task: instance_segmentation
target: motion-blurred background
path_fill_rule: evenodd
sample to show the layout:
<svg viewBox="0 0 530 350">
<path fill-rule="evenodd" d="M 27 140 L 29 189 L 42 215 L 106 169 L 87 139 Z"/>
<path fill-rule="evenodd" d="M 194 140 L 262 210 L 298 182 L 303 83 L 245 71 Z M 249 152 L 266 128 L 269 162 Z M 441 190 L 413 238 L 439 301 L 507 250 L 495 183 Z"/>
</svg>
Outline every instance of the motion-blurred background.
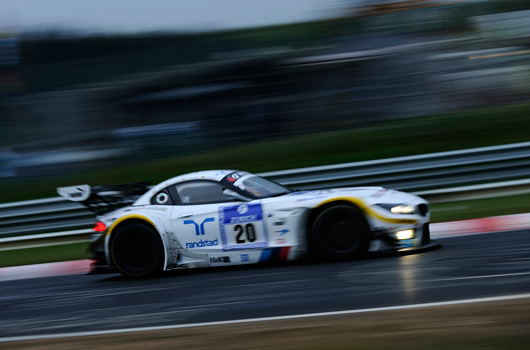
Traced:
<svg viewBox="0 0 530 350">
<path fill-rule="evenodd" d="M 342 0 L 282 1 L 208 0 L 173 3 L 162 1 L 21 1 L 4 1 L 0 13 L 0 202 L 53 196 L 56 186 L 80 183 L 105 184 L 138 181 L 156 182 L 187 171 L 215 168 L 236 168 L 253 171 L 266 171 L 347 162 L 517 142 L 529 140 L 530 113 L 530 0 L 426 1 Z"/>
</svg>

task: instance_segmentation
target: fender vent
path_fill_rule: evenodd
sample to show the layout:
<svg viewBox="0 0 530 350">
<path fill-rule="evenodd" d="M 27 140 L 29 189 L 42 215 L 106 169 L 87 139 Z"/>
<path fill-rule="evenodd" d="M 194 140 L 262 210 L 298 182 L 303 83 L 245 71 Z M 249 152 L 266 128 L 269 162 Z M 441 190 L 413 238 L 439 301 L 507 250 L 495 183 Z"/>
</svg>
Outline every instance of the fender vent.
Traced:
<svg viewBox="0 0 530 350">
<path fill-rule="evenodd" d="M 426 216 L 429 210 L 429 208 L 427 204 L 419 204 L 418 207 L 419 214 L 422 216 Z"/>
</svg>

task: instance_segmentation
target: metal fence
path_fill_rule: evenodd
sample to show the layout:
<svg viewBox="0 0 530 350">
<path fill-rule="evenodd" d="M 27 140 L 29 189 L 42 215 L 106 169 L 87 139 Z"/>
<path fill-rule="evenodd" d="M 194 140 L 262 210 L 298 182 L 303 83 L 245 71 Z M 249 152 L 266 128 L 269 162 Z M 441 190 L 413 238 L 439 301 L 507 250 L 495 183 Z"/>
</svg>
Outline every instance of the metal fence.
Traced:
<svg viewBox="0 0 530 350">
<path fill-rule="evenodd" d="M 334 165 L 313 167 L 265 173 L 261 174 L 283 184 L 300 189 L 315 188 L 325 188 L 341 186 L 382 186 L 402 190 L 419 192 L 453 186 L 461 186 L 466 185 L 526 178 L 530 175 L 530 142 L 520 143 L 418 155 Z"/>
<path fill-rule="evenodd" d="M 530 186 L 530 142 L 503 145 L 376 160 L 269 172 L 260 174 L 288 186 L 299 189 L 308 189 L 353 186 L 381 186 L 411 192 L 435 200 L 440 197 L 455 199 L 455 194 L 485 191 L 491 195 L 498 195 L 499 188 L 506 193 L 517 192 Z M 76 237 L 89 233 L 94 221 L 94 214 L 78 203 L 71 202 L 59 197 L 44 199 L 0 204 L 0 244 L 29 241 L 37 238 L 45 241 L 67 237 Z"/>
</svg>

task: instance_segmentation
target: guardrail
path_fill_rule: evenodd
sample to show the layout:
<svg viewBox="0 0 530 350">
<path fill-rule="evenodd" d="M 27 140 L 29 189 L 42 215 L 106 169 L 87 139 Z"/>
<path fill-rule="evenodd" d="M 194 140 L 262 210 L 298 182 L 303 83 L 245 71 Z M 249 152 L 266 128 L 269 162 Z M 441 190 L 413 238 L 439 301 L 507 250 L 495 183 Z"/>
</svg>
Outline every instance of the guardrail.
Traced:
<svg viewBox="0 0 530 350">
<path fill-rule="evenodd" d="M 260 174 L 283 184 L 300 189 L 327 188 L 345 186 L 382 186 L 411 192 L 423 196 L 432 201 L 454 200 L 458 198 L 473 198 L 477 196 L 495 196 L 527 189 L 530 185 L 530 142 L 478 148 L 369 161 L 268 172 Z M 70 232 L 74 235 L 89 233 L 94 220 L 94 214 L 78 203 L 71 202 L 59 197 L 46 199 L 0 204 L 0 244 L 4 245 L 33 239 L 47 241 L 54 237 L 63 237 Z"/>
<path fill-rule="evenodd" d="M 283 184 L 303 189 L 316 187 L 321 188 L 343 186 L 380 186 L 409 191 L 420 191 L 453 186 L 460 186 L 490 182 L 520 179 L 530 176 L 530 142 L 475 148 L 462 150 L 393 158 L 325 166 L 311 167 L 281 171 L 269 172 L 261 174 Z"/>
</svg>

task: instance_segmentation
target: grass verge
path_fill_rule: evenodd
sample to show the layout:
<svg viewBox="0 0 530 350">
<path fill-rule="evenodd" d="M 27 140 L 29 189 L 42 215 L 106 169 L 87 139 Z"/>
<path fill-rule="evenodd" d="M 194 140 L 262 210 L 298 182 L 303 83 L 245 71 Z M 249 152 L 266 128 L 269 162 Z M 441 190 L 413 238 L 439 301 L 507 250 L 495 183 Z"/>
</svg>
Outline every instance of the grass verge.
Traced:
<svg viewBox="0 0 530 350">
<path fill-rule="evenodd" d="M 0 267 L 14 266 L 63 261 L 86 259 L 88 258 L 88 243 L 83 242 L 50 246 L 19 249 L 8 250 L 0 251 Z"/>
<path fill-rule="evenodd" d="M 122 349 L 132 350 L 149 348 L 165 350 L 185 347 L 192 349 L 258 349 L 328 349 L 335 350 L 346 349 L 441 350 L 497 349 L 512 350 L 527 349 L 530 342 L 530 298 L 510 301 L 470 304 L 409 310 L 389 311 L 329 317 L 238 324 L 122 334 L 6 343 L 7 348 L 15 350 L 32 349 L 107 349 L 117 350 Z"/>
<path fill-rule="evenodd" d="M 508 196 L 504 197 L 457 201 L 453 202 L 432 204 L 431 209 L 431 222 L 442 222 L 496 216 L 522 213 L 526 213 L 530 212 L 530 194 L 522 194 L 520 195 Z"/>
</svg>

